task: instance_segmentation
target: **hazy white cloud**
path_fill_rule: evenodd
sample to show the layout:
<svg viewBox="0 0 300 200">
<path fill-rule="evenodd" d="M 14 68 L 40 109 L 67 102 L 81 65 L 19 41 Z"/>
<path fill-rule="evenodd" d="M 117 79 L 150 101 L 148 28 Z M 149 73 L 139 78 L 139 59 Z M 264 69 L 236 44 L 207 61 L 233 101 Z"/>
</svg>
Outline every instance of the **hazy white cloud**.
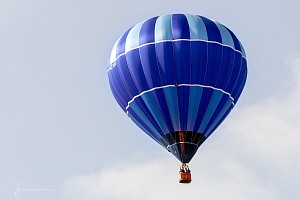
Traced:
<svg viewBox="0 0 300 200">
<path fill-rule="evenodd" d="M 193 181 L 190 185 L 181 185 L 177 183 L 177 172 L 178 168 L 173 158 L 159 158 L 155 160 L 146 160 L 142 163 L 123 163 L 105 168 L 94 174 L 86 174 L 74 176 L 66 182 L 63 195 L 65 199 L 82 199 L 86 200 L 103 199 L 115 199 L 146 200 L 167 199 L 178 200 L 184 198 L 219 200 L 219 199 L 228 200 L 236 199 L 243 200 L 263 199 L 265 200 L 296 199 L 300 198 L 300 193 L 297 187 L 300 183 L 300 156 L 300 136 L 299 132 L 300 128 L 299 118 L 300 108 L 300 54 L 296 54 L 287 58 L 287 67 L 282 70 L 292 70 L 293 87 L 283 91 L 278 91 L 279 95 L 262 100 L 254 105 L 239 108 L 235 111 L 221 128 L 223 133 L 218 132 L 207 141 L 199 151 L 197 156 L 193 159 L 191 164 Z M 253 98 L 254 94 L 248 94 L 248 97 L 244 96 L 243 98 Z M 276 84 L 281 84 L 280 82 L 286 80 L 279 80 Z"/>
<path fill-rule="evenodd" d="M 229 200 L 234 198 L 244 200 L 253 198 L 253 196 L 268 199 L 276 199 L 276 195 L 272 194 L 272 189 L 267 186 L 256 177 L 256 175 L 244 166 L 232 159 L 221 159 L 221 161 L 209 162 L 212 160 L 217 160 L 217 154 L 214 156 L 207 154 L 200 160 L 207 164 L 195 163 L 193 165 L 194 172 L 192 185 L 179 185 L 177 178 L 177 166 L 173 163 L 166 159 L 148 161 L 144 163 L 140 164 L 125 165 L 115 166 L 110 169 L 105 169 L 96 174 L 82 175 L 75 176 L 66 183 L 65 195 L 64 199 L 84 199 L 88 200 L 105 199 L 127 199 L 134 200 L 143 199 L 147 200 L 162 199 L 173 199 L 177 200 L 185 198 L 206 199 L 222 199 Z M 218 165 L 210 166 L 209 163 L 214 163 Z"/>
</svg>

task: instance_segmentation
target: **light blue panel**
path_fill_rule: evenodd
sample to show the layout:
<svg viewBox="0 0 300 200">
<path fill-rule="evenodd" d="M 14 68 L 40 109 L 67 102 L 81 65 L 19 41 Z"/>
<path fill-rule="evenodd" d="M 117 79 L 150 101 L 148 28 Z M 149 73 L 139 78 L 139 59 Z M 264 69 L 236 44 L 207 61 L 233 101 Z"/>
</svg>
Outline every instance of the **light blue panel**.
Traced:
<svg viewBox="0 0 300 200">
<path fill-rule="evenodd" d="M 125 46 L 125 53 L 126 53 L 131 49 L 135 48 L 139 46 L 139 36 L 141 28 L 144 22 L 145 21 L 141 22 L 134 26 L 130 31 L 127 36 Z"/>
<path fill-rule="evenodd" d="M 158 106 L 152 93 L 153 92 L 147 92 L 141 96 L 152 115 L 163 132 L 164 133 L 166 134 L 170 132 L 168 129 L 161 112 Z"/>
<path fill-rule="evenodd" d="M 231 35 L 227 29 L 221 24 L 216 21 L 212 21 L 215 23 L 219 30 L 221 35 L 223 45 L 224 44 L 230 46 L 233 48 L 235 48 L 233 39 Z"/>
<path fill-rule="evenodd" d="M 205 134 L 206 139 L 209 135 L 210 135 L 212 130 L 214 130 L 215 127 L 222 118 L 226 112 L 230 107 L 231 106 L 233 101 L 228 96 L 228 98 L 225 104 L 222 109 L 217 116 L 214 121 L 211 125 L 210 127 Z"/>
<path fill-rule="evenodd" d="M 117 47 L 121 38 L 121 36 L 114 45 L 111 53 L 110 60 L 110 65 L 114 62 L 117 56 L 116 57 L 117 53 Z"/>
<path fill-rule="evenodd" d="M 207 41 L 208 39 L 206 27 L 201 18 L 197 16 L 188 14 L 185 14 L 186 17 L 189 25 L 190 33 L 190 38 L 193 39 L 198 39 Z"/>
<path fill-rule="evenodd" d="M 148 119 L 140 110 L 137 106 L 135 102 L 133 101 L 134 102 L 130 103 L 130 107 L 135 113 L 148 127 L 155 135 L 156 138 L 161 138 L 161 135 L 159 133 Z"/>
<path fill-rule="evenodd" d="M 159 138 L 154 137 L 153 134 L 148 131 L 137 121 L 139 120 L 137 120 L 129 113 L 128 112 L 128 117 L 140 128 L 149 136 L 154 140 L 165 148 L 166 148 L 166 145 L 164 145 L 160 140 L 159 142 Z M 165 143 L 167 144 L 169 143 Z"/>
<path fill-rule="evenodd" d="M 173 86 L 166 88 L 164 88 L 164 92 L 170 115 L 174 129 L 174 131 L 179 131 L 181 130 L 180 125 L 179 112 L 178 101 L 177 92 L 177 88 Z"/>
<path fill-rule="evenodd" d="M 171 19 L 171 15 L 165 15 L 158 17 L 156 21 L 155 28 L 155 42 L 157 42 L 165 40 L 172 40 L 173 38 L 172 34 Z"/>
<path fill-rule="evenodd" d="M 203 88 L 198 86 L 192 86 L 190 89 L 189 101 L 188 116 L 187 127 L 187 131 L 193 131 L 199 107 L 199 106 L 201 99 Z"/>
<path fill-rule="evenodd" d="M 215 89 L 212 95 L 208 105 L 204 116 L 199 128 L 198 132 L 200 133 L 204 133 L 204 131 L 211 118 L 215 111 L 223 95 L 223 92 L 216 90 Z"/>
</svg>

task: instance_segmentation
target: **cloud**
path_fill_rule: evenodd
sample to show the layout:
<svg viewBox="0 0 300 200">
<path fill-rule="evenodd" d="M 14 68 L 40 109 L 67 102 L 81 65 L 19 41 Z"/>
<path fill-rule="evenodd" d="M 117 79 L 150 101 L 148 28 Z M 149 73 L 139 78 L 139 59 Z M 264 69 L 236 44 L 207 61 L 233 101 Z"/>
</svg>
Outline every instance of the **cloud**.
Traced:
<svg viewBox="0 0 300 200">
<path fill-rule="evenodd" d="M 253 105 L 241 107 L 234 111 L 230 117 L 222 127 L 222 135 L 219 131 L 208 140 L 199 150 L 198 155 L 192 161 L 191 165 L 193 182 L 189 185 L 182 185 L 177 183 L 177 171 L 179 167 L 175 163 L 174 159 L 162 157 L 145 161 L 141 163 L 122 162 L 117 165 L 104 168 L 97 173 L 77 175 L 67 181 L 64 188 L 64 199 L 78 199 L 91 200 L 100 199 L 145 200 L 168 199 L 177 200 L 185 198 L 191 199 L 230 200 L 234 199 L 245 200 L 262 199 L 266 200 L 299 199 L 300 193 L 297 187 L 300 183 L 300 147 L 300 123 L 299 119 L 300 109 L 300 54 L 294 54 L 287 59 L 287 63 L 292 69 L 293 87 L 286 90 L 278 91 L 279 96 L 266 98 Z M 253 98 L 254 94 L 249 94 L 248 98 Z M 277 84 L 284 80 L 279 80 Z"/>
</svg>

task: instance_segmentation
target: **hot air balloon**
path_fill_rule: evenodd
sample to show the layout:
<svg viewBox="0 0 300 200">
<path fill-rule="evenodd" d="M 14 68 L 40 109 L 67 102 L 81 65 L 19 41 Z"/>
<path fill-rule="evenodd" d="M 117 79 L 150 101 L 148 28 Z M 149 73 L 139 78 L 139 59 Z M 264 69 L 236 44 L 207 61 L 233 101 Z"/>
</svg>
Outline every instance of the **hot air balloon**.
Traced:
<svg viewBox="0 0 300 200">
<path fill-rule="evenodd" d="M 112 50 L 107 70 L 112 94 L 120 106 L 132 121 L 154 140 L 175 156 L 181 162 L 179 182 L 184 183 L 191 183 L 191 176 L 188 164 L 203 142 L 209 137 L 228 115 L 238 100 L 245 85 L 247 74 L 247 65 L 245 52 L 242 45 L 233 32 L 229 29 L 216 21 L 200 16 L 188 14 L 171 14 L 151 18 L 137 24 L 125 32 L 117 41 Z"/>
</svg>

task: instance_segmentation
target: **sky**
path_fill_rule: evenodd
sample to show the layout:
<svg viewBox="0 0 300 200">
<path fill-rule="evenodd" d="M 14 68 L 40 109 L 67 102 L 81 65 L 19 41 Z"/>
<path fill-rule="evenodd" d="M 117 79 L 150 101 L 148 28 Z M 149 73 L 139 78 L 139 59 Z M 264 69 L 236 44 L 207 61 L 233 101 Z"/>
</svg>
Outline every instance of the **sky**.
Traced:
<svg viewBox="0 0 300 200">
<path fill-rule="evenodd" d="M 197 199 L 220 200 L 248 200 L 259 199 L 270 200 L 299 199 L 300 169 L 300 125 L 299 121 L 300 107 L 300 51 L 299 2 L 295 0 L 283 1 L 193 0 L 154 0 L 148 1 L 134 0 L 116 1 L 43 0 L 0 0 L 0 199 L 39 200 L 94 200 L 99 199 L 112 200 Z M 246 50 L 248 65 L 248 77 L 245 89 L 239 101 L 229 116 L 215 132 L 200 148 L 190 164 L 193 181 L 188 185 L 178 184 L 178 171 L 180 163 L 174 157 L 135 126 L 119 107 L 110 92 L 106 70 L 110 52 L 116 40 L 130 27 L 141 21 L 151 17 L 171 13 L 187 13 L 201 15 L 216 20 L 230 28 L 238 37 Z"/>
</svg>

